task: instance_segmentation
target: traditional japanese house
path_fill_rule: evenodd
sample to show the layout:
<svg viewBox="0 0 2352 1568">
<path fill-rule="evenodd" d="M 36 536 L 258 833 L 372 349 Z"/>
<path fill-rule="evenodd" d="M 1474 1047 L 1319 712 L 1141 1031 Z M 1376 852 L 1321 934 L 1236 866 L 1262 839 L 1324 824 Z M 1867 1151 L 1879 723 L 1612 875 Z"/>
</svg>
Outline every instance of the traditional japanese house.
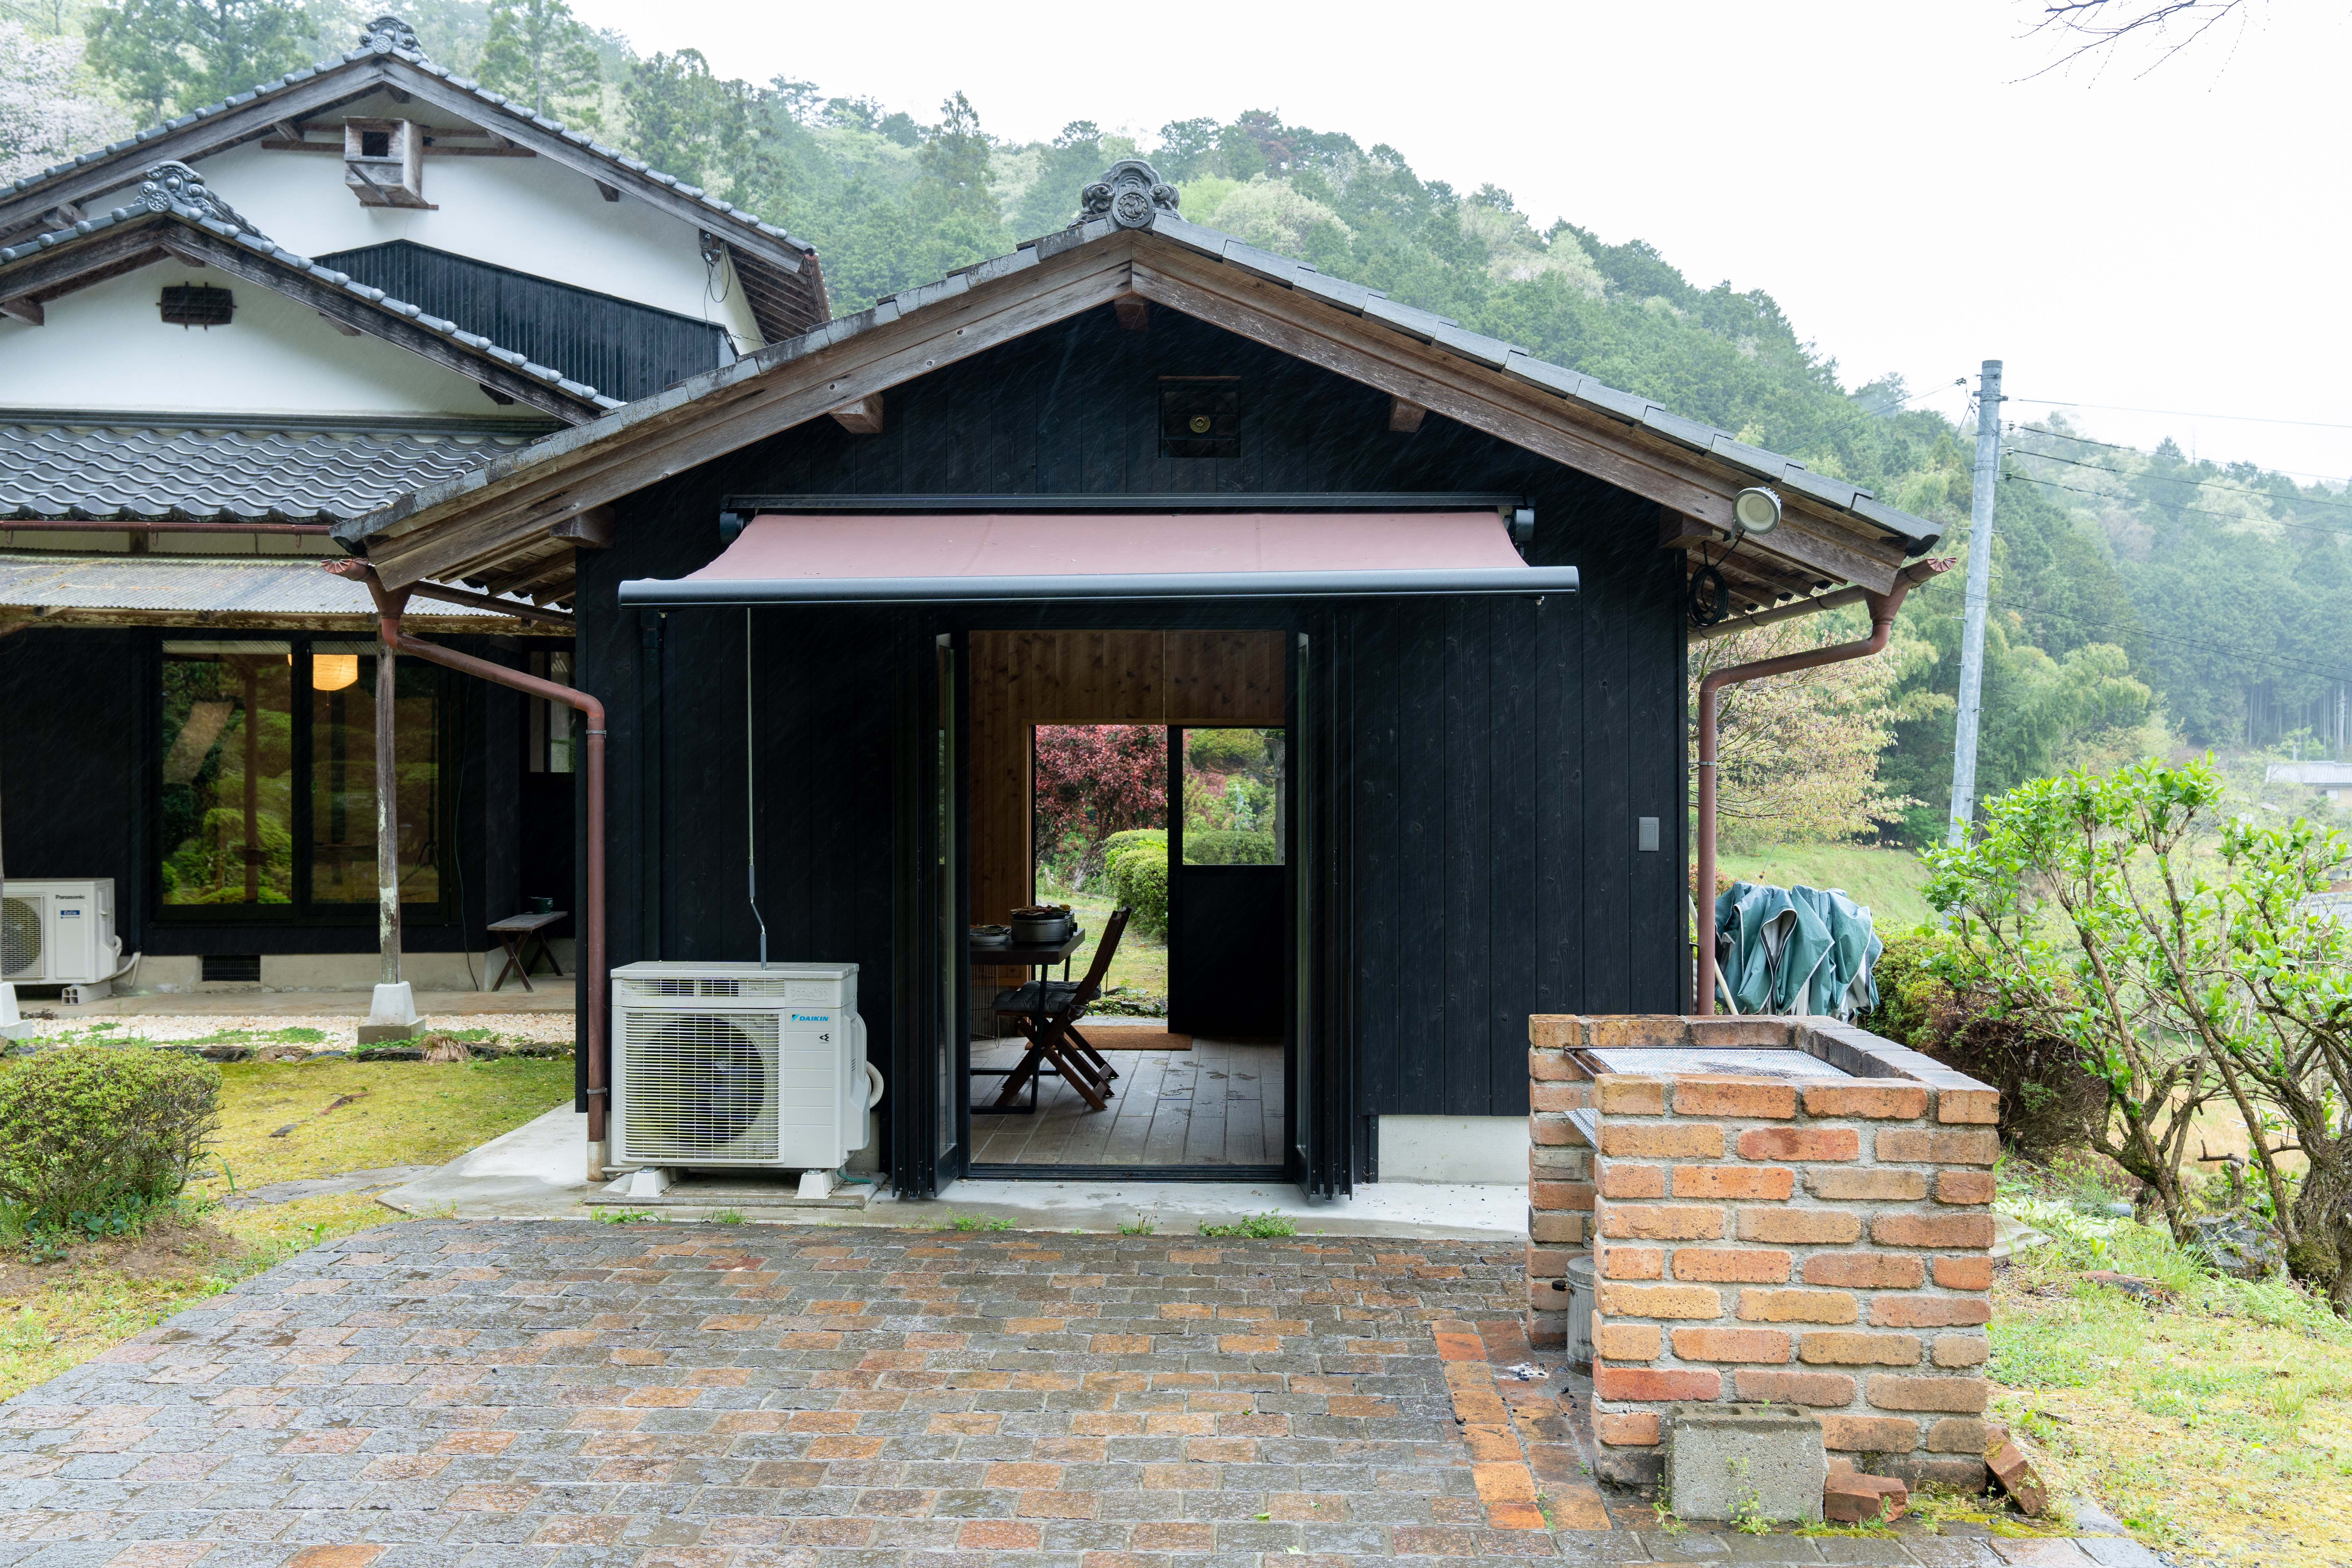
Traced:
<svg viewBox="0 0 2352 1568">
<path fill-rule="evenodd" d="M 383 17 L 346 53 L 0 189 L 0 781 L 10 882 L 110 880 L 116 925 L 142 989 L 363 987 L 377 979 L 374 616 L 365 588 L 319 571 L 331 526 L 826 321 L 816 256 L 791 236 L 425 59 L 404 23 Z M 484 926 L 542 893 L 571 908 L 576 830 L 569 711 L 415 665 L 397 673 L 401 891 L 413 978 L 428 988 L 483 982 Z M 604 542 L 608 518 L 582 511 L 478 589 L 421 586 L 411 623 L 506 665 L 569 679 L 572 554 Z M 29 973 L 28 921 L 11 918 L 5 979 Z"/>
<path fill-rule="evenodd" d="M 1069 228 L 511 451 L 336 530 L 391 589 L 435 581 L 493 586 L 548 558 L 581 517 L 608 518 L 609 543 L 543 580 L 579 616 L 577 679 L 604 704 L 609 741 L 608 958 L 855 962 L 873 1063 L 886 1075 L 887 1167 L 903 1191 L 928 1194 L 965 1174 L 1253 1175 L 1339 1194 L 1360 1181 L 1526 1172 L 1528 1016 L 1689 1011 L 1685 650 L 1694 618 L 1730 625 L 1893 592 L 1937 531 L 1860 489 L 1431 314 L 1184 220 L 1174 192 L 1133 161 L 1088 189 Z M 1246 729 L 1279 761 L 1279 806 L 1255 864 L 1170 863 L 1170 1026 L 1255 1045 L 1279 1108 L 1257 1161 L 1105 1142 L 1092 1158 L 1002 1161 L 971 1026 L 1003 975 L 967 938 L 1036 893 L 1034 767 L 1041 726 L 1164 726 L 1171 801 L 1190 785 L 1188 731 Z M 1243 1092 L 1196 1074 L 1187 1117 Z M 583 1061 L 586 1108 L 604 1065 Z"/>
</svg>

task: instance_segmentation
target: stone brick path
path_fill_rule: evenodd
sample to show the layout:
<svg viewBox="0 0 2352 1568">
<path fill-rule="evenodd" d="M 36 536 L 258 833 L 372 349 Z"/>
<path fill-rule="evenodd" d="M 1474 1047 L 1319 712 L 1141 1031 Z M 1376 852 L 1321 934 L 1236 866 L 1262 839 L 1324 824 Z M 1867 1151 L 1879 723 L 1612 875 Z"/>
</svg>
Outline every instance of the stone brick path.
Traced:
<svg viewBox="0 0 2352 1568">
<path fill-rule="evenodd" d="M 1516 1312 L 1524 1289 L 1518 1247 L 1360 1238 L 1229 1242 L 1099 1236 L 516 1222 L 412 1222 L 317 1248 L 0 1407 L 0 1564 L 357 1568 L 459 1563 L 827 1568 L 1037 1564 L 1052 1568 L 1338 1568 L 1342 1560 L 1860 1563 L 2086 1567 L 2094 1559 L 2068 1542 L 1801 1540 L 1615 1530 L 1554 1373 L 1534 1364 Z M 1639 1503 L 1619 1503 L 1622 1524 L 1653 1522 Z"/>
</svg>

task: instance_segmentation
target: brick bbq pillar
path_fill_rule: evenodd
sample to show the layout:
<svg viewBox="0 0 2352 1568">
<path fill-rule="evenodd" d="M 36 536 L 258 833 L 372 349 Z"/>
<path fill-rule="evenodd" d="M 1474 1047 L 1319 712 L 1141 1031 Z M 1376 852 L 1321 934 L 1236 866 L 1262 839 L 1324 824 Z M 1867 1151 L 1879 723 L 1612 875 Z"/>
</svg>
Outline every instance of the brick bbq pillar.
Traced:
<svg viewBox="0 0 2352 1568">
<path fill-rule="evenodd" d="M 1538 1344 L 1561 1342 L 1567 1294 L 1555 1287 L 1569 1258 L 1590 1247 L 1596 1260 L 1593 1424 L 1601 1474 L 1620 1482 L 1645 1484 L 1659 1476 L 1661 1415 L 1672 1403 L 1769 1401 L 1818 1413 L 1834 1468 L 1982 1487 L 1987 1357 L 1997 1091 L 1868 1032 L 1825 1018 L 1538 1016 L 1531 1018 L 1530 1336 Z M 1625 1049 L 1706 1051 L 1708 1071 L 1607 1071 L 1606 1052 Z M 1721 1070 L 1743 1048 L 1802 1052 L 1823 1064 L 1819 1076 L 1790 1077 Z"/>
</svg>

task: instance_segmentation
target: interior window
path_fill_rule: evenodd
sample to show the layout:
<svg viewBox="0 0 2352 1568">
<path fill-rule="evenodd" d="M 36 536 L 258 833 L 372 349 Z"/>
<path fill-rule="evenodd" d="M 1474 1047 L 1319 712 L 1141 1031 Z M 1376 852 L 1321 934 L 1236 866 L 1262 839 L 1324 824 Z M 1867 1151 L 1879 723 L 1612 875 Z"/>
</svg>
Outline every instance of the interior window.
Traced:
<svg viewBox="0 0 2352 1568">
<path fill-rule="evenodd" d="M 568 773 L 573 772 L 572 708 L 551 700 L 528 698 L 528 771 L 536 773 Z M 529 654 L 529 673 L 559 685 L 572 687 L 572 654 L 568 651 L 536 651 Z"/>
<path fill-rule="evenodd" d="M 310 664 L 310 891 L 314 902 L 373 904 L 377 897 L 377 813 L 375 801 L 376 644 L 370 642 L 312 642 Z M 397 823 L 402 903 L 436 903 L 440 900 L 439 837 L 440 765 L 436 671 L 412 659 L 395 662 L 394 754 L 397 761 Z"/>
<path fill-rule="evenodd" d="M 1182 850 L 1185 864 L 1277 865 L 1284 863 L 1283 777 L 1286 732 L 1283 729 L 1189 729 L 1184 731 L 1182 800 L 1183 820 Z"/>
<path fill-rule="evenodd" d="M 161 806 L 163 902 L 167 905 L 252 905 L 289 903 L 294 887 L 291 643 L 274 641 L 165 642 L 162 726 L 163 784 Z"/>
<path fill-rule="evenodd" d="M 376 899 L 374 642 L 175 639 L 163 642 L 158 850 L 163 904 L 182 907 L 373 905 Z M 394 711 L 402 902 L 426 906 L 443 901 L 441 867 L 445 823 L 438 671 L 413 661 L 399 663 Z"/>
</svg>

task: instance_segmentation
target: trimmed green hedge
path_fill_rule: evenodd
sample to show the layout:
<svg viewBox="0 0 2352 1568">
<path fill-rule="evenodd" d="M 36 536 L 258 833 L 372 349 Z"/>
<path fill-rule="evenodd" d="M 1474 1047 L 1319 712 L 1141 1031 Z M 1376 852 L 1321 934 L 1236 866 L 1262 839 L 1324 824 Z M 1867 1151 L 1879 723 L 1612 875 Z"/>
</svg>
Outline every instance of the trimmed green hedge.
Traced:
<svg viewBox="0 0 2352 1568">
<path fill-rule="evenodd" d="M 1281 858 L 1271 831 L 1212 830 L 1188 831 L 1184 840 L 1185 862 L 1197 865 L 1277 865 Z"/>
<path fill-rule="evenodd" d="M 76 1215 L 94 1215 L 128 1206 L 142 1210 L 177 1196 L 217 1126 L 218 1068 L 210 1062 L 174 1052 L 90 1044 L 44 1051 L 0 1067 L 0 1196 L 28 1233 L 53 1230 L 72 1223 Z"/>
<path fill-rule="evenodd" d="M 1168 924 L 1169 846 L 1164 829 L 1131 829 L 1108 836 L 1101 844 L 1107 883 L 1115 903 L 1131 909 L 1131 926 L 1139 934 L 1164 940 Z"/>
</svg>

